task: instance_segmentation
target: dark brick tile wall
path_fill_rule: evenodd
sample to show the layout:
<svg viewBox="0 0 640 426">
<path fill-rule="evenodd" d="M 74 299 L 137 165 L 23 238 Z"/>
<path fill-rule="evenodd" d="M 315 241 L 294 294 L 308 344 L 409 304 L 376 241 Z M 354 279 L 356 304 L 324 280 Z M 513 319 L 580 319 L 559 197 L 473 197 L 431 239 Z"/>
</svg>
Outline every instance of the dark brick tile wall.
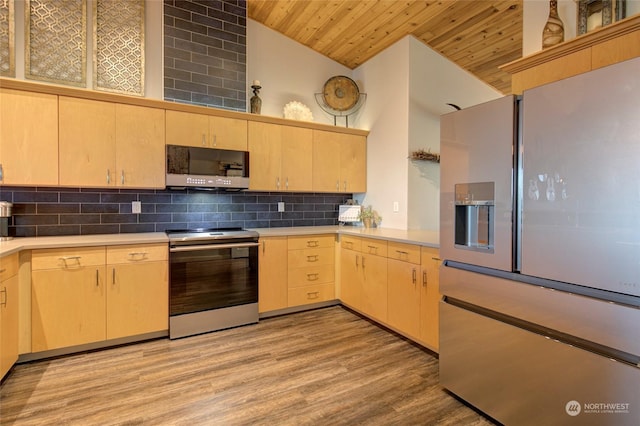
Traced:
<svg viewBox="0 0 640 426">
<path fill-rule="evenodd" d="M 164 96 L 165 100 L 220 108 L 246 112 L 246 2 L 242 0 L 164 0 Z"/>
<path fill-rule="evenodd" d="M 0 201 L 13 202 L 13 216 L 10 231 L 13 236 L 21 237 L 117 233 L 160 232 L 168 229 L 237 227 L 248 228 L 337 225 L 338 206 L 351 198 L 350 194 L 234 192 L 186 190 L 133 190 L 70 188 L 0 187 Z M 132 201 L 141 201 L 141 214 L 132 213 Z M 285 212 L 277 212 L 277 202 L 285 202 Z"/>
</svg>

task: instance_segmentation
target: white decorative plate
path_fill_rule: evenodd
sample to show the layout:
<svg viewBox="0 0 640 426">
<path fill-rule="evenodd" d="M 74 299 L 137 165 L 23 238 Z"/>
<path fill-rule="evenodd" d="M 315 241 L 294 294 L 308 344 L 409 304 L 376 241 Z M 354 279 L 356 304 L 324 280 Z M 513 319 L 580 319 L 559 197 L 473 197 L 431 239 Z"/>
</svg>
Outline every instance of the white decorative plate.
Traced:
<svg viewBox="0 0 640 426">
<path fill-rule="evenodd" d="M 305 105 L 297 101 L 291 101 L 285 105 L 284 110 L 284 118 L 288 119 L 308 121 L 313 121 L 313 117 L 311 112 L 309 108 Z"/>
</svg>

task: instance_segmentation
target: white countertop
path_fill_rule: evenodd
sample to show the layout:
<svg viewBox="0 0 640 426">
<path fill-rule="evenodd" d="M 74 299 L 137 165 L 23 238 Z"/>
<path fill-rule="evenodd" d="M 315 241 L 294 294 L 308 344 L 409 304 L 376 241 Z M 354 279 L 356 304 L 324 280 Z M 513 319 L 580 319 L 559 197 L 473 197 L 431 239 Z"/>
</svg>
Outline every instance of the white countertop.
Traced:
<svg viewBox="0 0 640 426">
<path fill-rule="evenodd" d="M 147 233 L 102 234 L 94 235 L 68 236 L 34 237 L 15 238 L 8 241 L 0 241 L 0 256 L 8 255 L 23 250 L 29 250 L 47 248 L 81 247 L 86 246 L 115 245 L 159 243 L 168 243 L 168 236 L 163 232 Z M 322 234 L 333 233 L 359 236 L 415 244 L 430 247 L 439 247 L 439 233 L 435 231 L 388 229 L 384 228 L 369 228 L 346 226 L 312 226 L 308 227 L 260 228 L 251 229 L 265 237 L 274 236 L 288 236 Z"/>
<path fill-rule="evenodd" d="M 327 233 L 331 233 L 351 235 L 406 243 L 410 243 L 428 247 L 439 247 L 439 231 L 415 230 L 404 230 L 384 228 L 369 228 L 350 226 L 314 226 L 312 227 L 294 227 L 272 228 L 258 228 L 252 229 L 264 237 L 275 236 L 284 236 L 307 235 Z"/>
<path fill-rule="evenodd" d="M 72 236 L 29 237 L 20 238 L 16 238 L 6 241 L 0 241 L 0 255 L 8 255 L 21 250 L 27 250 L 47 248 L 82 247 L 90 246 L 113 245 L 156 243 L 168 243 L 167 235 L 163 232 L 154 232 L 152 233 L 139 233 L 107 234 Z"/>
</svg>

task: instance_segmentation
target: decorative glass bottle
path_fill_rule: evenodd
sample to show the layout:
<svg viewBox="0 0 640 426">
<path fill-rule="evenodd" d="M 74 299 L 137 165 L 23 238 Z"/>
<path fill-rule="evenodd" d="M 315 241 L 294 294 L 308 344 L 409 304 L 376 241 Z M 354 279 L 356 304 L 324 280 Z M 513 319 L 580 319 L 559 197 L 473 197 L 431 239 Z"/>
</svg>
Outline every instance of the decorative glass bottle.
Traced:
<svg viewBox="0 0 640 426">
<path fill-rule="evenodd" d="M 542 33 L 542 48 L 544 49 L 563 42 L 564 40 L 564 25 L 558 14 L 557 5 L 557 0 L 550 0 L 550 7 L 549 16 Z"/>
</svg>

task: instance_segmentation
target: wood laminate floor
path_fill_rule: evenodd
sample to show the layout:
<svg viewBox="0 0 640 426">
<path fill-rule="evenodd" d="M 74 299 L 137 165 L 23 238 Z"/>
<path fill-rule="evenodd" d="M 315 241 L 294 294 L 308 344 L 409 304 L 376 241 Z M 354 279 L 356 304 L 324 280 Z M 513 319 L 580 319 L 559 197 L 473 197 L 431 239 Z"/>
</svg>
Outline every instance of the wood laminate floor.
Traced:
<svg viewBox="0 0 640 426">
<path fill-rule="evenodd" d="M 0 413 L 2 425 L 373 425 L 489 425 L 493 423 L 442 390 L 438 383 L 438 361 L 430 353 L 339 306 L 262 320 L 258 324 L 175 340 L 163 339 L 94 352 L 17 365 L 0 388 Z"/>
</svg>

